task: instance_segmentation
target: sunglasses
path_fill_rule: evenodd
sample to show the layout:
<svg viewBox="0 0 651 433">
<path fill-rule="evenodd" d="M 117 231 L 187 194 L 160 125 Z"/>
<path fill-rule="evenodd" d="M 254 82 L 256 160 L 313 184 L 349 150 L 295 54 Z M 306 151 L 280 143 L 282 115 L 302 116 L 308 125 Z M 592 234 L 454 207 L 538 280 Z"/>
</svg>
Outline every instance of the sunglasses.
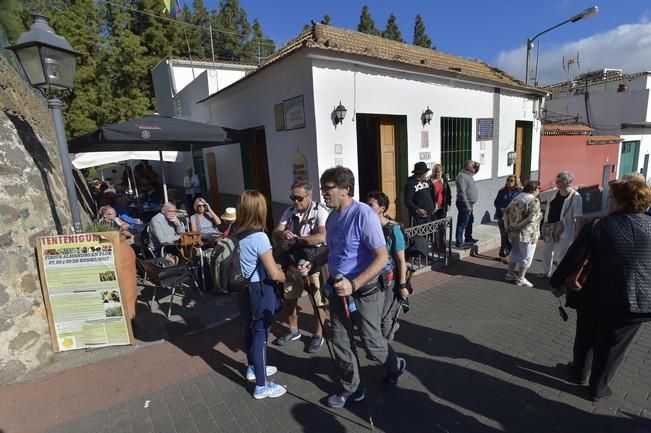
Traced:
<svg viewBox="0 0 651 433">
<path fill-rule="evenodd" d="M 295 201 L 300 203 L 301 202 L 307 197 L 307 195 L 302 197 L 301 196 L 293 195 L 289 195 L 290 201 Z"/>
<path fill-rule="evenodd" d="M 204 207 L 207 205 L 203 204 L 198 204 L 197 207 Z"/>
</svg>

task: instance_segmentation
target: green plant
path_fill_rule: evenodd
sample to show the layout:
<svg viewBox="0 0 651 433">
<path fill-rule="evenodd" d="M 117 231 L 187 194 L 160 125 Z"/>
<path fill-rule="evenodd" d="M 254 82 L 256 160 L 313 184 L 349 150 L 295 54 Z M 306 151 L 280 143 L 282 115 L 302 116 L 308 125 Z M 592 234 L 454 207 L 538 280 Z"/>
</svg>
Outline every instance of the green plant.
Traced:
<svg viewBox="0 0 651 433">
<path fill-rule="evenodd" d="M 121 231 L 116 225 L 113 225 L 103 222 L 96 221 L 98 222 L 93 222 L 87 225 L 84 230 L 85 233 L 91 233 L 111 231 Z"/>
</svg>

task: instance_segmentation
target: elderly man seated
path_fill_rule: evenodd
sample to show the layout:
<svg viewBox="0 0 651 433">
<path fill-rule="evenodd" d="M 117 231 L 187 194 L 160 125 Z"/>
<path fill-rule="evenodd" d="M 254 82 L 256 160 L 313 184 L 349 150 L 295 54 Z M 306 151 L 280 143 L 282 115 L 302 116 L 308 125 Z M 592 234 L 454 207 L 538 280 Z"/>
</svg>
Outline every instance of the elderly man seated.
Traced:
<svg viewBox="0 0 651 433">
<path fill-rule="evenodd" d="M 180 233 L 183 232 L 183 227 L 177 215 L 177 211 L 176 207 L 173 203 L 167 202 L 162 205 L 161 212 L 155 215 L 151 220 L 149 224 L 149 247 L 156 251 L 160 249 L 162 245 L 167 244 L 176 243 L 180 238 Z"/>
<path fill-rule="evenodd" d="M 99 212 L 100 217 L 99 222 L 107 225 L 115 229 L 118 229 L 127 239 L 131 239 L 134 236 L 128 231 L 129 225 L 127 222 L 123 221 L 118 217 L 116 212 L 114 208 L 109 205 L 104 206 L 100 207 Z"/>
</svg>

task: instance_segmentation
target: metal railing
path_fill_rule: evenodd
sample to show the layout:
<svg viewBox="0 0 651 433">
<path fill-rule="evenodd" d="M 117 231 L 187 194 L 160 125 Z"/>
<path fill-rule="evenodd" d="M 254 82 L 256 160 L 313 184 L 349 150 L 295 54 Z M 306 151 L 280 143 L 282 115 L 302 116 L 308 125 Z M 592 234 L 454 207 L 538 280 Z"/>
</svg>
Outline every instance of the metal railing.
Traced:
<svg viewBox="0 0 651 433">
<path fill-rule="evenodd" d="M 421 237 L 425 239 L 427 246 L 427 256 L 420 255 L 409 257 L 408 260 L 415 271 L 427 266 L 434 268 L 441 266 L 447 266 L 450 262 L 452 251 L 452 217 L 447 217 L 442 219 L 436 220 L 430 222 L 405 229 L 405 231 L 410 238 Z"/>
</svg>

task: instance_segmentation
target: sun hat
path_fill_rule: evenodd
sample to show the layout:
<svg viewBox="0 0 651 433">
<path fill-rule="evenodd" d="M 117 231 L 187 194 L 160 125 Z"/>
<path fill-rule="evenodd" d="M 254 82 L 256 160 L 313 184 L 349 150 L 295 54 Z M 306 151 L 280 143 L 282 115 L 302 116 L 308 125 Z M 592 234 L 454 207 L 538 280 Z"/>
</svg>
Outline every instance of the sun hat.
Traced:
<svg viewBox="0 0 651 433">
<path fill-rule="evenodd" d="M 236 219 L 236 209 L 233 207 L 227 207 L 224 212 L 221 216 L 220 218 L 228 222 L 234 222 Z"/>
<path fill-rule="evenodd" d="M 425 173 L 429 171 L 429 169 L 426 163 L 422 161 L 415 163 L 412 173 L 419 174 Z"/>
</svg>

